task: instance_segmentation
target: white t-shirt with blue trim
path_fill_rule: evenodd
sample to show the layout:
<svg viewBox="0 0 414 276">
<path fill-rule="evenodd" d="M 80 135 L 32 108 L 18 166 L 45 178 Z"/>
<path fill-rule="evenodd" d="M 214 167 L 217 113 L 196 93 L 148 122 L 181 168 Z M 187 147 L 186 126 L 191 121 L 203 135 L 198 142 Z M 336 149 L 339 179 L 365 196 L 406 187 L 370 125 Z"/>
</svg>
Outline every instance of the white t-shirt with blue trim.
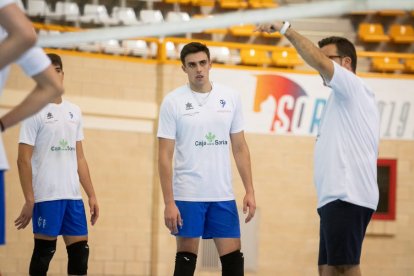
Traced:
<svg viewBox="0 0 414 276">
<path fill-rule="evenodd" d="M 222 85 L 214 83 L 213 88 L 209 95 L 195 95 L 187 85 L 177 88 L 165 97 L 160 109 L 158 132 L 157 137 L 175 140 L 173 187 L 174 199 L 185 201 L 225 201 L 234 199 L 232 184 L 230 153 L 230 134 L 244 131 L 244 123 L 242 113 L 241 99 L 237 92 Z"/>
<path fill-rule="evenodd" d="M 84 138 L 82 127 L 82 120 L 80 108 L 76 105 L 64 100 L 61 104 L 50 103 L 35 115 L 23 121 L 20 131 L 19 143 L 23 143 L 33 146 L 32 167 L 32 180 L 35 202 L 65 199 L 81 199 L 76 149 L 76 143 Z"/>
</svg>

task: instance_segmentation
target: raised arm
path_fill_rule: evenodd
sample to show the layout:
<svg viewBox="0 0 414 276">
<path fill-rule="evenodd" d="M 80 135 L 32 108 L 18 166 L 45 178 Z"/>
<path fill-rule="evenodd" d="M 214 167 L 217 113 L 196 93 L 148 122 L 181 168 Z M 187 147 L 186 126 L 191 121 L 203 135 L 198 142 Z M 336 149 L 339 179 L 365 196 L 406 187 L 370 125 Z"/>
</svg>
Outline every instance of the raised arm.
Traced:
<svg viewBox="0 0 414 276">
<path fill-rule="evenodd" d="M 0 43 L 0 53 L 8 53 L 0 55 L 0 70 L 15 60 L 36 43 L 37 37 L 32 24 L 22 12 L 16 4 L 12 3 L 12 4 L 7 5 L 0 9 L 0 26 L 4 28 L 9 35 Z"/>
<path fill-rule="evenodd" d="M 32 183 L 32 169 L 31 162 L 33 151 L 33 146 L 24 143 L 20 143 L 18 147 L 18 157 L 17 162 L 19 174 L 20 181 L 25 200 L 25 203 L 18 218 L 15 221 L 15 226 L 19 229 L 24 229 L 29 223 L 31 219 L 33 214 L 34 200 L 34 195 Z"/>
<path fill-rule="evenodd" d="M 168 229 L 173 233 L 177 233 L 178 229 L 177 227 L 182 225 L 181 217 L 178 209 L 175 203 L 173 193 L 172 174 L 173 176 L 172 167 L 173 157 L 175 144 L 175 140 L 163 138 L 159 138 L 159 143 L 158 164 L 159 174 L 164 201 L 165 206 L 164 215 L 165 224 Z"/>
<path fill-rule="evenodd" d="M 94 225 L 99 217 L 99 208 L 96 197 L 93 185 L 91 179 L 87 162 L 85 158 L 81 141 L 77 141 L 76 145 L 76 149 L 78 168 L 78 173 L 80 182 L 88 197 L 88 201 L 90 209 L 91 220 L 91 224 Z"/>
<path fill-rule="evenodd" d="M 308 39 L 294 30 L 292 27 L 288 27 L 284 24 L 280 22 L 276 22 L 271 24 L 265 24 L 261 25 L 256 29 L 259 31 L 271 33 L 281 30 L 284 25 L 286 30 L 282 31 L 286 37 L 292 44 L 300 55 L 305 61 L 307 63 L 321 74 L 324 79 L 328 82 L 332 79 L 334 71 L 334 66 L 331 60 L 313 43 Z M 286 24 L 290 24 L 287 21 Z"/>
<path fill-rule="evenodd" d="M 246 193 L 243 202 L 243 212 L 246 214 L 248 211 L 248 214 L 245 220 L 246 223 L 250 221 L 253 217 L 255 213 L 256 207 L 254 191 L 252 179 L 251 165 L 249 149 L 245 140 L 244 133 L 243 131 L 229 135 L 231 138 L 232 149 L 238 171 L 241 177 Z"/>
<path fill-rule="evenodd" d="M 3 131 L 29 116 L 37 112 L 48 103 L 53 102 L 54 99 L 59 96 L 63 94 L 63 87 L 61 82 L 53 67 L 54 66 L 49 65 L 46 69 L 32 77 L 36 83 L 36 85 L 29 95 L 19 104 L 1 118 L 2 130 Z"/>
</svg>

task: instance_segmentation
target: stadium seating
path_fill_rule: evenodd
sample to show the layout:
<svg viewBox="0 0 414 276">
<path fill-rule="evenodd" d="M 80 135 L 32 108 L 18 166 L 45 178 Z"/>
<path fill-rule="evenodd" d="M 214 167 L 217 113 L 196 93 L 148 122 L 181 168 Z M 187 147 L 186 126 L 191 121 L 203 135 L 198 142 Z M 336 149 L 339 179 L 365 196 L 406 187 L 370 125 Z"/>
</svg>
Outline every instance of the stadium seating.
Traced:
<svg viewBox="0 0 414 276">
<path fill-rule="evenodd" d="M 372 60 L 371 65 L 373 70 L 379 72 L 391 72 L 400 71 L 404 69 L 404 65 L 400 63 L 398 58 L 394 57 L 373 57 Z"/>
<path fill-rule="evenodd" d="M 233 35 L 234 36 L 256 36 L 261 34 L 259 32 L 255 32 L 256 27 L 255 25 L 247 24 L 246 25 L 242 24 L 243 25 L 231 26 L 229 29 L 229 33 Z"/>
<path fill-rule="evenodd" d="M 393 42 L 402 44 L 406 43 L 410 43 L 414 42 L 414 30 L 412 25 L 404 25 L 394 24 L 390 26 L 389 35 L 390 37 Z"/>
<path fill-rule="evenodd" d="M 135 11 L 132 8 L 128 7 L 114 7 L 112 10 L 112 18 L 114 18 L 124 25 L 137 25 L 143 23 L 138 20 L 137 19 Z"/>
<path fill-rule="evenodd" d="M 410 73 L 414 73 L 414 59 L 407 59 L 405 62 L 405 72 Z"/>
<path fill-rule="evenodd" d="M 292 68 L 299 65 L 303 65 L 304 63 L 300 56 L 299 55 L 294 48 L 290 48 L 288 49 L 279 49 L 272 52 L 272 64 L 278 67 L 283 67 Z"/>
<path fill-rule="evenodd" d="M 50 10 L 47 4 L 44 0 L 30 0 L 32 1 L 28 1 L 27 13 L 28 15 L 33 17 L 38 16 L 44 16 L 49 13 L 50 13 Z"/>
<path fill-rule="evenodd" d="M 246 1 L 242 0 L 219 0 L 219 4 L 221 8 L 226 9 L 243 9 L 247 8 L 248 4 Z"/>
<path fill-rule="evenodd" d="M 271 59 L 269 57 L 267 51 L 255 49 L 251 49 L 245 48 L 240 50 L 241 63 L 245 65 L 253 65 L 260 66 L 267 65 L 271 63 Z"/>
<path fill-rule="evenodd" d="M 386 42 L 390 40 L 390 39 L 384 32 L 383 26 L 381 24 L 371 23 L 361 23 L 359 26 L 358 32 L 358 36 L 361 41 L 366 42 Z"/>
</svg>

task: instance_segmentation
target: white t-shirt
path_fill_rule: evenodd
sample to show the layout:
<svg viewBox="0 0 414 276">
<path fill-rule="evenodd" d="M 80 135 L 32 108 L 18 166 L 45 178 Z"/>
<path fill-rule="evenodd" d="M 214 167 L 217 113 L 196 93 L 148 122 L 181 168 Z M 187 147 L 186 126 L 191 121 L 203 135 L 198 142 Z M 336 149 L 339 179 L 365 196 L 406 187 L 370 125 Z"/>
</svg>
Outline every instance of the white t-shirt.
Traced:
<svg viewBox="0 0 414 276">
<path fill-rule="evenodd" d="M 78 171 L 76 148 L 76 142 L 83 140 L 83 136 L 81 112 L 78 106 L 64 100 L 61 104 L 49 104 L 35 115 L 23 121 L 20 131 L 20 135 L 19 142 L 33 146 L 32 167 L 32 179 L 35 201 L 36 202 L 64 199 L 81 199 Z"/>
<path fill-rule="evenodd" d="M 234 200 L 234 195 L 232 185 L 230 154 L 230 134 L 243 131 L 244 126 L 240 96 L 235 91 L 214 82 L 212 90 L 205 100 L 206 95 L 199 95 L 199 100 L 187 85 L 177 88 L 165 97 L 160 109 L 158 137 L 175 140 L 173 186 L 174 199 L 186 201 L 219 201 Z M 202 106 L 198 105 L 201 102 L 206 102 Z"/>
<path fill-rule="evenodd" d="M 379 196 L 377 181 L 377 163 L 380 121 L 379 113 L 373 93 L 359 77 L 334 62 L 334 76 L 328 85 L 333 89 L 324 109 L 317 137 L 314 155 L 314 179 L 318 196 L 318 208 L 337 199 L 361 206 L 376 210 L 378 204 Z"/>
<path fill-rule="evenodd" d="M 40 47 L 33 47 L 23 54 L 16 62 L 22 68 L 26 75 L 30 76 L 34 76 L 43 71 L 51 64 L 50 60 Z M 0 135 L 0 170 L 5 170 L 9 168 L 5 151 L 2 139 L 2 135 Z M 7 66 L 0 71 L 0 96 L 2 93 L 2 91 L 7 79 L 9 71 L 9 66 Z M 2 41 L 7 37 L 7 33 L 0 25 L 0 41 Z M 10 1 L 0 0 L 0 8 L 14 1 Z"/>
<path fill-rule="evenodd" d="M 15 3 L 15 1 L 13 0 L 0 0 L 0 9 L 7 5 L 12 4 L 10 3 Z"/>
</svg>

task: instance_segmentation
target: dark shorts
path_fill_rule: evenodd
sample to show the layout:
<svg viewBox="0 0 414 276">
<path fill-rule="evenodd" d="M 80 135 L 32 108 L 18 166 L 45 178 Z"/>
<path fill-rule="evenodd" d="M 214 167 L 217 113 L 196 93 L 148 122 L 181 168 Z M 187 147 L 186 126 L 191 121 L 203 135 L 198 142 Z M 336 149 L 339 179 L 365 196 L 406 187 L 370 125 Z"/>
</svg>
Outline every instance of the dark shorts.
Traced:
<svg viewBox="0 0 414 276">
<path fill-rule="evenodd" d="M 367 226 L 373 214 L 374 210 L 339 200 L 336 200 L 323 206 L 317 210 L 320 217 L 320 240 L 318 265 L 328 265 L 332 266 L 347 265 L 357 265 L 360 263 L 361 249 Z"/>
<path fill-rule="evenodd" d="M 175 201 L 183 220 L 183 226 L 177 229 L 180 231 L 175 236 L 193 238 L 201 236 L 203 239 L 220 238 L 240 238 L 240 226 L 237 207 L 235 200 L 230 201 L 214 202 L 199 202 Z"/>
<path fill-rule="evenodd" d="M 0 245 L 6 244 L 5 243 L 5 199 L 4 180 L 4 170 L 0 170 Z"/>
</svg>

